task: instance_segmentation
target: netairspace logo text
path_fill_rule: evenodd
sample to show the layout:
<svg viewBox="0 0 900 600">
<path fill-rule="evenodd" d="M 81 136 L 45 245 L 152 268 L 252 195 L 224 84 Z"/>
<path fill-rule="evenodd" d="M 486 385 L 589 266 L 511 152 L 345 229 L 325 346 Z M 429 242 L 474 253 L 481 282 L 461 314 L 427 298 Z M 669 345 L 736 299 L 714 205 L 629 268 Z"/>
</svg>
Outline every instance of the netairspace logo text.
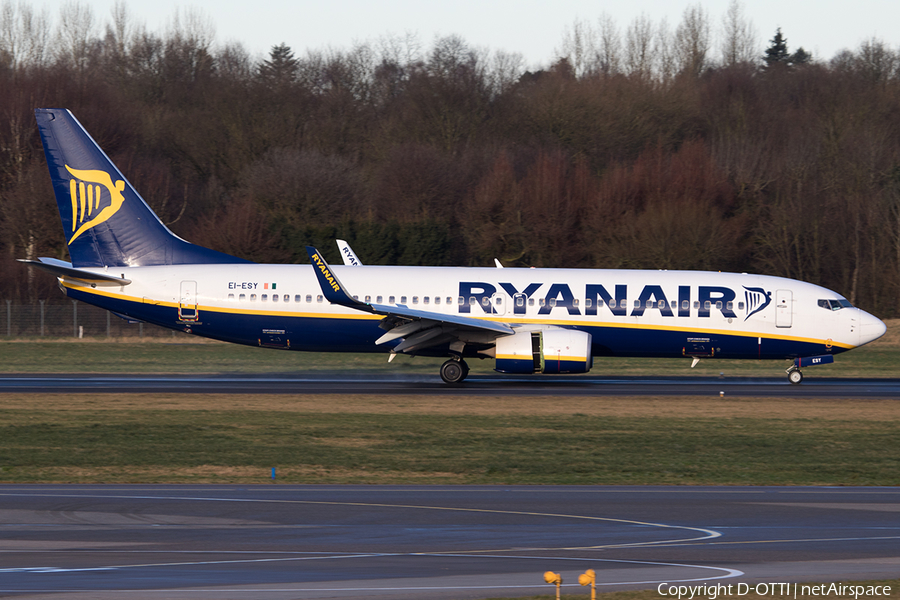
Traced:
<svg viewBox="0 0 900 600">
<path fill-rule="evenodd" d="M 891 586 L 851 585 L 837 583 L 813 585 L 792 583 L 761 583 L 754 585 L 744 583 L 707 585 L 672 585 L 664 582 L 657 587 L 658 594 L 682 600 L 691 600 L 695 598 L 704 598 L 711 600 L 724 596 L 744 596 L 752 592 L 760 596 L 795 598 L 802 596 L 849 598 L 857 599 L 863 597 L 887 596 L 891 594 Z"/>
</svg>

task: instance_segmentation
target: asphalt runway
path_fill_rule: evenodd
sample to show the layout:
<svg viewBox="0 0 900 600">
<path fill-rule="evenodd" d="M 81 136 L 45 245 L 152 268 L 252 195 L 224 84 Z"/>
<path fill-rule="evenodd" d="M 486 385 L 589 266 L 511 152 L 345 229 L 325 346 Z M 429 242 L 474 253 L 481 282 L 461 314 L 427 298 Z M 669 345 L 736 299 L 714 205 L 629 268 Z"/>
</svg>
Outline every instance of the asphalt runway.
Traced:
<svg viewBox="0 0 900 600">
<path fill-rule="evenodd" d="M 209 598 L 223 599 L 342 598 L 480 598 L 553 593 L 542 577 L 547 569 L 562 573 L 565 593 L 588 593 L 576 583 L 578 575 L 588 568 L 596 570 L 599 591 L 678 585 L 735 585 L 750 585 L 897 578 L 900 568 L 900 488 L 794 488 L 479 486 L 240 486 L 4 485 L 0 487 L 0 596 L 112 599 Z M 772 597 L 792 595 L 791 589 L 765 587 Z"/>
<path fill-rule="evenodd" d="M 784 378 L 648 377 L 542 376 L 518 377 L 495 375 L 472 375 L 462 384 L 454 387 L 443 384 L 437 375 L 421 375 L 320 373 L 221 375 L 127 375 L 99 374 L 7 375 L 0 378 L 0 392 L 51 393 L 158 393 L 389 394 L 401 395 L 431 393 L 455 395 L 519 395 L 659 396 L 720 395 L 753 397 L 818 398 L 900 398 L 900 379 L 806 378 L 802 384 L 792 385 Z"/>
</svg>

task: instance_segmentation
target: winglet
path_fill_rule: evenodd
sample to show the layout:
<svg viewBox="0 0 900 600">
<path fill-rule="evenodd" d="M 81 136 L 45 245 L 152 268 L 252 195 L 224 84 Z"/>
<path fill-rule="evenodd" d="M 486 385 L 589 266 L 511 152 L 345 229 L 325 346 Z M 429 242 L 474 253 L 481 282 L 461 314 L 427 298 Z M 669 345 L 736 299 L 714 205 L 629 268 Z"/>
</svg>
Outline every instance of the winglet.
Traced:
<svg viewBox="0 0 900 600">
<path fill-rule="evenodd" d="M 349 266 L 363 266 L 363 264 L 356 255 L 348 243 L 344 240 L 340 239 L 336 239 L 337 245 L 341 253 L 344 265 Z"/>
<path fill-rule="evenodd" d="M 320 253 L 315 247 L 307 246 L 306 248 L 324 296 L 330 303 L 349 307 L 362 310 L 370 310 L 367 305 L 354 299 L 347 291 L 345 287 L 338 279 Z"/>
</svg>

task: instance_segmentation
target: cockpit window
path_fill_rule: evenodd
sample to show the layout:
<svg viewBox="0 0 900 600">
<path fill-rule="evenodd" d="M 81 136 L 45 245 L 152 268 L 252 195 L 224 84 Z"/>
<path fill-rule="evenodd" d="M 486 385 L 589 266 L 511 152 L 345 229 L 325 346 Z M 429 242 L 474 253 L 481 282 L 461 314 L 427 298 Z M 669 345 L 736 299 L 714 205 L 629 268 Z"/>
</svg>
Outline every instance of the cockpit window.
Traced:
<svg viewBox="0 0 900 600">
<path fill-rule="evenodd" d="M 818 299 L 818 306 L 830 310 L 834 311 L 839 310 L 843 308 L 849 308 L 853 306 L 848 300 L 844 299 Z"/>
</svg>

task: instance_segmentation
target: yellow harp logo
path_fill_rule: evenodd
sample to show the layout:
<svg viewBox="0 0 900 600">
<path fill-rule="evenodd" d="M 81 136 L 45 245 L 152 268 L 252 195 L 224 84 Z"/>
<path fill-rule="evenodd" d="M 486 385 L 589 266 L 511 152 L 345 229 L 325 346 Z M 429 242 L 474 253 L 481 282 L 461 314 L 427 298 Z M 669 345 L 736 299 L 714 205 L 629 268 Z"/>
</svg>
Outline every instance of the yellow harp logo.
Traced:
<svg viewBox="0 0 900 600">
<path fill-rule="evenodd" d="M 72 212 L 72 228 L 73 234 L 67 243 L 70 244 L 84 232 L 108 220 L 120 209 L 124 201 L 123 191 L 126 183 L 122 180 L 113 181 L 107 172 L 98 170 L 83 170 L 73 169 L 66 164 L 66 168 L 74 178 L 70 180 L 70 192 Z M 103 199 L 104 206 L 101 210 L 102 190 L 108 191 L 109 200 Z"/>
</svg>

